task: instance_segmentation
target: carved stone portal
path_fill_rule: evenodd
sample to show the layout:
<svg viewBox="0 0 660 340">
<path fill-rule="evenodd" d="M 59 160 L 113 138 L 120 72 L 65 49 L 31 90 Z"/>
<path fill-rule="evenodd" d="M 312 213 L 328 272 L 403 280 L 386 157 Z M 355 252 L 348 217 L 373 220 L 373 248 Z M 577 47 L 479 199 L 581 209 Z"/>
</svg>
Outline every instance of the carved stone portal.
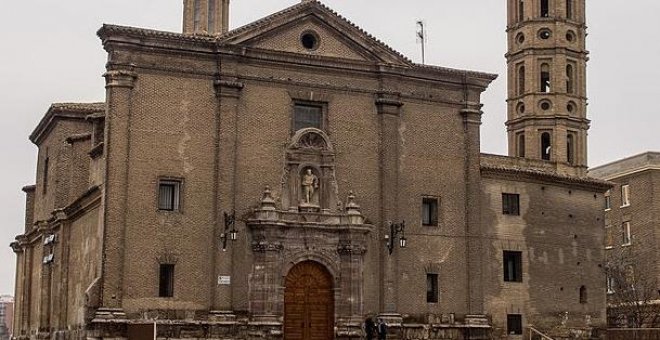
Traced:
<svg viewBox="0 0 660 340">
<path fill-rule="evenodd" d="M 334 304 L 336 333 L 357 337 L 361 334 L 360 327 L 363 315 L 363 266 L 369 235 L 373 229 L 372 225 L 367 224 L 353 193 L 348 196 L 344 210 L 339 204 L 337 182 L 335 176 L 335 153 L 327 135 L 321 130 L 310 128 L 297 131 L 287 148 L 282 181 L 282 206 L 278 207 L 269 188 L 265 190 L 260 206 L 246 222 L 252 245 L 253 264 L 249 279 L 249 309 L 251 319 L 279 326 L 285 316 L 284 295 L 287 275 L 298 263 L 313 262 L 325 268 L 332 278 L 332 291 Z"/>
</svg>

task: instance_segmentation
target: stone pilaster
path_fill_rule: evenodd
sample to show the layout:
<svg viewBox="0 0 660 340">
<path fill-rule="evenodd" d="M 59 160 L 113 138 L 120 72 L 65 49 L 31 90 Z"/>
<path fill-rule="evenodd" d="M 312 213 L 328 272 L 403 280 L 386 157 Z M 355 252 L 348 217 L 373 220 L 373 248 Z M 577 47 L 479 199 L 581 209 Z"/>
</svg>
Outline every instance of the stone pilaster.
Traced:
<svg viewBox="0 0 660 340">
<path fill-rule="evenodd" d="M 380 179 L 381 223 L 377 237 L 378 240 L 383 240 L 385 235 L 389 235 L 389 227 L 387 221 L 398 222 L 399 218 L 398 212 L 399 196 L 399 163 L 400 155 L 399 146 L 401 145 L 399 135 L 400 113 L 403 105 L 397 93 L 382 92 L 378 94 L 375 103 L 379 117 L 380 136 L 379 157 Z M 398 255 L 397 250 L 391 256 L 385 247 L 379 247 L 381 261 L 382 291 L 382 299 L 380 309 L 385 312 L 394 313 L 397 309 L 397 299 Z M 379 246 L 383 244 L 379 242 Z"/>
<path fill-rule="evenodd" d="M 102 306 L 106 308 L 120 308 L 123 294 L 123 281 L 125 230 L 126 220 L 128 180 L 130 153 L 131 97 L 137 76 L 132 70 L 110 70 L 104 76 L 106 80 L 106 95 L 107 107 L 105 144 L 106 152 L 105 183 L 103 199 L 103 237 L 102 246 L 103 252 L 102 271 L 103 275 L 102 292 Z"/>
<path fill-rule="evenodd" d="M 237 171 L 236 166 L 238 154 L 237 148 L 239 144 L 237 131 L 239 115 L 238 108 L 243 83 L 234 77 L 219 77 L 215 82 L 216 96 L 217 100 L 216 129 L 217 133 L 215 147 L 216 151 L 215 164 L 215 176 L 216 188 L 215 192 L 216 222 L 216 230 L 214 258 L 215 278 L 221 275 L 233 277 L 231 285 L 221 286 L 213 282 L 212 310 L 229 311 L 234 310 L 233 301 L 235 281 L 234 264 L 235 256 L 244 256 L 244 254 L 238 254 L 235 244 L 244 244 L 245 232 L 238 233 L 239 240 L 234 242 L 228 241 L 226 249 L 222 249 L 220 237 L 225 227 L 223 221 L 225 212 L 230 214 L 236 210 Z"/>
<path fill-rule="evenodd" d="M 475 314 L 482 313 L 484 307 L 483 294 L 482 241 L 481 210 L 480 197 L 481 193 L 480 152 L 480 129 L 482 113 L 476 104 L 471 108 L 466 104 L 466 108 L 461 110 L 464 125 L 465 157 L 464 165 L 466 190 L 465 208 L 466 238 L 467 273 L 468 295 L 468 309 L 470 313 Z M 478 98 L 470 98 L 469 92 L 465 94 L 467 100 L 478 103 L 479 91 L 473 91 L 472 95 Z"/>
</svg>

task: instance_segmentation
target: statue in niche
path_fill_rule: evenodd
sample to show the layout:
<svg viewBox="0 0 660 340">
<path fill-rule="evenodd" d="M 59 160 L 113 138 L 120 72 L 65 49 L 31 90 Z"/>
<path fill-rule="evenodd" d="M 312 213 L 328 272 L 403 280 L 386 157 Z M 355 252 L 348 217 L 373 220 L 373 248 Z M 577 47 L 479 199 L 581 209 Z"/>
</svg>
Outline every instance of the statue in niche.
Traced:
<svg viewBox="0 0 660 340">
<path fill-rule="evenodd" d="M 303 197 L 303 203 L 307 205 L 313 205 L 314 195 L 319 187 L 319 180 L 317 176 L 313 173 L 311 168 L 307 168 L 302 176 L 301 182 Z"/>
</svg>

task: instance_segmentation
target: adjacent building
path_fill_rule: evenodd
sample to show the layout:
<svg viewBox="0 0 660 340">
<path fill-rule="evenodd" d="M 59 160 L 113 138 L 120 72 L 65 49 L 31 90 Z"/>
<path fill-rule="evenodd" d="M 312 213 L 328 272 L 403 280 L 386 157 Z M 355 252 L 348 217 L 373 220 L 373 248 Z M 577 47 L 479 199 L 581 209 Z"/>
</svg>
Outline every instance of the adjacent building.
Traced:
<svg viewBox="0 0 660 340">
<path fill-rule="evenodd" d="M 151 338 L 146 324 L 155 324 L 157 337 L 219 339 L 347 339 L 361 337 L 364 318 L 377 316 L 387 321 L 393 339 L 520 339 L 534 332 L 562 338 L 594 338 L 605 325 L 604 211 L 600 208 L 611 183 L 587 177 L 586 65 L 584 0 L 509 0 L 509 118 L 509 157 L 480 153 L 481 96 L 496 75 L 414 63 L 317 1 L 307 0 L 245 26 L 228 31 L 229 0 L 185 0 L 183 34 L 105 24 L 97 33 L 108 53 L 105 102 L 53 104 L 29 138 L 39 148 L 36 184 L 25 188 L 27 203 L 25 230 L 12 245 L 17 255 L 15 338 L 24 339 L 57 335 L 67 338 Z"/>
<path fill-rule="evenodd" d="M 12 296 L 4 295 L 0 297 L 0 340 L 7 340 L 12 339 L 13 319 L 13 307 L 14 301 Z"/>
<path fill-rule="evenodd" d="M 591 176 L 613 182 L 615 186 L 607 192 L 604 200 L 606 240 L 605 245 L 609 269 L 608 276 L 609 324 L 616 327 L 659 327 L 660 321 L 660 246 L 660 152 L 646 152 L 590 169 Z"/>
</svg>

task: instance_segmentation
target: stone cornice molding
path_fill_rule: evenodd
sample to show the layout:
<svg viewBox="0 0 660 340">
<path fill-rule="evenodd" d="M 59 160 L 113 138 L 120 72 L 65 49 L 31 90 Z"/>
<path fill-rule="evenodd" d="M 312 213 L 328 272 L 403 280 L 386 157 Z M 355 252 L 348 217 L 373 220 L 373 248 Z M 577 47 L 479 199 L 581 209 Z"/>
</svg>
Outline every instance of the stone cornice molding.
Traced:
<svg viewBox="0 0 660 340">
<path fill-rule="evenodd" d="M 84 120 L 87 115 L 100 112 L 105 112 L 105 103 L 53 103 L 30 135 L 29 138 L 34 144 L 39 145 L 54 127 L 59 120 Z"/>
<path fill-rule="evenodd" d="M 53 210 L 51 213 L 51 218 L 34 222 L 34 228 L 27 232 L 16 237 L 17 240 L 25 240 L 26 243 L 33 242 L 36 238 L 40 238 L 42 235 L 60 227 L 65 222 L 73 220 L 82 214 L 100 205 L 101 201 L 101 191 L 99 186 L 93 186 L 84 193 L 69 205 L 63 208 Z"/>
<path fill-rule="evenodd" d="M 592 178 L 563 175 L 541 171 L 534 169 L 517 169 L 502 167 L 487 166 L 481 165 L 481 172 L 482 176 L 488 178 L 494 178 L 515 181 L 524 181 L 552 185 L 560 185 L 571 188 L 578 188 L 594 192 L 602 193 L 610 189 L 613 185 L 612 183 Z"/>
<path fill-rule="evenodd" d="M 523 124 L 529 121 L 533 121 L 537 127 L 540 121 L 546 121 L 548 126 L 556 126 L 558 121 L 562 122 L 566 122 L 568 126 L 572 123 L 575 128 L 582 128 L 589 129 L 591 122 L 589 119 L 576 117 L 572 117 L 564 115 L 551 115 L 547 116 L 525 116 L 510 120 L 504 123 L 508 127 L 514 125 Z"/>
<path fill-rule="evenodd" d="M 607 180 L 610 180 L 649 170 L 660 170 L 660 152 L 646 152 L 628 157 L 589 169 L 589 174 L 595 177 Z"/>
</svg>

